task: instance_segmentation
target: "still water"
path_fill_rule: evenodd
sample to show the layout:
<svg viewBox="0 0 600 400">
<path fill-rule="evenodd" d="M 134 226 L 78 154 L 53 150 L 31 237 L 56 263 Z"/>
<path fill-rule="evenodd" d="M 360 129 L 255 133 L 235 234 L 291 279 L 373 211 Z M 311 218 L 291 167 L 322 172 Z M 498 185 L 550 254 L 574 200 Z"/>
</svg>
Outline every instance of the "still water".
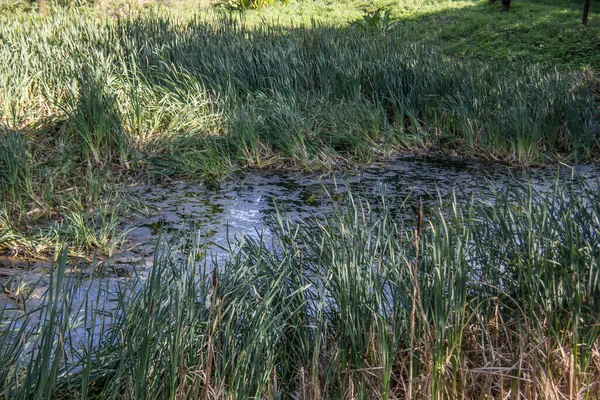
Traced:
<svg viewBox="0 0 600 400">
<path fill-rule="evenodd" d="M 93 270 L 93 274 L 88 274 L 79 292 L 83 301 L 85 291 L 101 284 L 108 290 L 123 281 L 135 271 L 142 274 L 152 265 L 154 251 L 158 238 L 162 237 L 171 243 L 189 240 L 191 234 L 199 239 L 208 258 L 218 259 L 227 256 L 228 243 L 244 236 L 270 235 L 269 226 L 278 210 L 285 210 L 287 217 L 294 221 L 321 219 L 331 213 L 334 204 L 343 202 L 349 191 L 355 196 L 366 200 L 376 208 L 383 198 L 392 205 L 404 203 L 410 211 L 422 199 L 427 212 L 434 212 L 437 207 L 451 202 L 453 194 L 461 202 L 468 203 L 472 198 L 493 201 L 495 191 L 518 190 L 520 186 L 530 183 L 539 190 L 551 190 L 559 174 L 562 183 L 574 179 L 581 179 L 592 185 L 597 185 L 600 174 L 600 166 L 554 166 L 549 168 L 525 171 L 494 164 L 445 158 L 401 157 L 354 172 L 317 174 L 271 171 L 247 171 L 233 176 L 221 183 L 209 184 L 170 181 L 152 185 L 138 185 L 126 189 L 128 194 L 139 201 L 144 211 L 132 215 L 123 222 L 122 229 L 127 232 L 126 240 L 120 251 L 110 259 L 97 259 L 90 265 L 70 265 L 74 271 Z M 49 265 L 25 262 L 15 266 L 10 260 L 0 260 L 0 267 L 17 272 L 19 281 L 38 281 L 33 298 L 41 299 L 47 285 Z M 12 299 L 0 296 L 0 307 L 14 305 Z"/>
</svg>

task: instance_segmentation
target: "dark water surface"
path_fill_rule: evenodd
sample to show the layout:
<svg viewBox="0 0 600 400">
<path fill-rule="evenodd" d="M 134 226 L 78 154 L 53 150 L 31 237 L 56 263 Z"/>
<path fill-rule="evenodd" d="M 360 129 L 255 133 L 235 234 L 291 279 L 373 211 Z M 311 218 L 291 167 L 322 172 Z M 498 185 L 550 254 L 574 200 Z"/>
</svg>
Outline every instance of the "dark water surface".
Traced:
<svg viewBox="0 0 600 400">
<path fill-rule="evenodd" d="M 502 165 L 440 158 L 432 159 L 402 157 L 352 173 L 333 173 L 324 175 L 266 171 L 245 172 L 217 185 L 199 185 L 191 183 L 170 183 L 158 186 L 132 188 L 133 194 L 140 197 L 151 210 L 151 215 L 138 216 L 129 222 L 135 226 L 130 232 L 128 243 L 133 250 L 122 254 L 116 261 L 137 261 L 142 254 L 151 253 L 159 233 L 164 233 L 168 239 L 175 240 L 185 232 L 194 232 L 207 243 L 219 246 L 226 246 L 228 239 L 245 235 L 257 236 L 257 232 L 269 233 L 268 226 L 276 212 L 276 207 L 283 209 L 293 221 L 322 218 L 331 213 L 333 204 L 342 202 L 349 189 L 354 196 L 366 199 L 373 205 L 379 204 L 383 196 L 389 204 L 406 202 L 409 207 L 417 205 L 420 199 L 430 208 L 450 202 L 454 193 L 459 202 L 469 203 L 472 196 L 481 200 L 492 199 L 495 190 L 515 190 L 528 182 L 541 191 L 553 187 L 558 173 L 563 183 L 576 177 L 592 183 L 600 174 L 600 166 L 556 166 L 545 169 L 519 171 Z"/>
<path fill-rule="evenodd" d="M 512 169 L 502 165 L 443 158 L 399 157 L 384 163 L 351 173 L 310 174 L 269 171 L 248 171 L 236 175 L 224 182 L 210 185 L 187 182 L 164 182 L 158 185 L 127 188 L 130 195 L 139 199 L 149 211 L 143 214 L 134 215 L 123 223 L 123 228 L 129 231 L 122 250 L 113 257 L 96 265 L 95 271 L 102 271 L 99 278 L 87 279 L 80 292 L 83 300 L 85 290 L 92 286 L 105 285 L 107 289 L 123 280 L 134 271 L 143 271 L 152 265 L 153 254 L 159 235 L 175 245 L 180 241 L 188 241 L 192 234 L 205 246 L 206 254 L 219 258 L 228 255 L 221 247 L 227 247 L 228 241 L 245 235 L 256 236 L 262 231 L 267 237 L 270 233 L 269 227 L 278 207 L 285 210 L 289 218 L 296 221 L 323 218 L 332 212 L 333 203 L 342 203 L 348 191 L 376 206 L 384 196 L 387 203 L 398 204 L 406 201 L 407 207 L 415 207 L 421 198 L 430 212 L 440 204 L 449 204 L 454 193 L 459 202 L 469 203 L 472 196 L 484 200 L 493 200 L 495 190 L 517 190 L 519 186 L 531 182 L 538 190 L 547 190 L 553 187 L 558 173 L 562 182 L 577 178 L 596 186 L 600 175 L 600 165 L 570 167 L 562 166 L 526 171 Z M 43 280 L 37 287 L 38 298 L 42 297 L 49 265 L 22 265 L 22 281 Z M 16 270 L 8 260 L 0 260 L 0 268 Z M 0 298 L 0 306 L 13 303 L 10 298 Z"/>
</svg>

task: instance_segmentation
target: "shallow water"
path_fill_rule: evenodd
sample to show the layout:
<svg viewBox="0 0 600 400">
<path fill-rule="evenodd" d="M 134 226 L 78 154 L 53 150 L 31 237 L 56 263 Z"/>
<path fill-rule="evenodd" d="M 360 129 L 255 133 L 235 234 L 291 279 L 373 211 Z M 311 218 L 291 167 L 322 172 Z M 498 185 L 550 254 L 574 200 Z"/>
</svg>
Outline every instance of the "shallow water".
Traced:
<svg viewBox="0 0 600 400">
<path fill-rule="evenodd" d="M 125 244 L 115 256 L 94 266 L 69 266 L 77 271 L 93 268 L 101 273 L 101 279 L 87 279 L 79 293 L 82 300 L 88 288 L 92 291 L 104 284 L 107 291 L 121 282 L 135 270 L 142 272 L 151 266 L 157 239 L 162 235 L 170 242 L 186 241 L 194 234 L 212 258 L 227 257 L 228 242 L 245 235 L 256 236 L 261 232 L 266 236 L 270 235 L 269 225 L 278 209 L 283 209 L 291 220 L 321 219 L 331 213 L 333 204 L 342 202 L 349 189 L 356 196 L 366 199 L 376 207 L 384 195 L 387 202 L 399 204 L 406 201 L 409 209 L 423 200 L 427 213 L 435 211 L 439 204 L 450 203 L 454 192 L 459 202 L 469 202 L 472 196 L 482 200 L 493 200 L 494 190 L 511 190 L 530 181 L 537 189 L 544 190 L 552 187 L 558 172 L 563 182 L 576 176 L 595 185 L 600 174 L 600 166 L 556 167 L 532 171 L 519 171 L 502 165 L 444 158 L 401 157 L 352 173 L 332 173 L 324 175 L 269 171 L 248 171 L 236 175 L 221 183 L 209 185 L 190 182 L 165 182 L 161 184 L 129 187 L 127 191 L 146 206 L 150 213 L 134 215 L 123 223 L 123 229 L 129 230 Z M 22 281 L 39 281 L 33 300 L 42 298 L 48 277 L 49 264 L 16 264 L 9 259 L 0 259 L 0 276 L 3 269 L 19 276 Z M 14 305 L 14 299 L 0 296 L 0 308 L 5 304 Z"/>
<path fill-rule="evenodd" d="M 472 196 L 482 200 L 492 199 L 494 190 L 510 190 L 529 181 L 538 189 L 544 190 L 552 187 L 558 172 L 563 182 L 577 176 L 591 182 L 600 175 L 600 166 L 582 166 L 574 168 L 558 167 L 525 172 L 494 164 L 438 158 L 434 159 L 403 157 L 353 173 L 335 173 L 323 175 L 266 171 L 251 171 L 236 176 L 222 183 L 210 186 L 179 182 L 174 182 L 158 186 L 135 187 L 130 189 L 135 196 L 143 199 L 145 204 L 153 211 L 151 215 L 137 216 L 129 222 L 135 226 L 130 233 L 128 243 L 132 250 L 121 254 L 117 261 L 137 262 L 146 254 L 151 253 L 159 233 L 164 233 L 168 239 L 176 239 L 183 232 L 196 232 L 217 254 L 219 246 L 226 247 L 228 240 L 243 235 L 256 236 L 259 231 L 269 234 L 269 225 L 278 210 L 283 210 L 293 220 L 323 218 L 331 212 L 333 204 L 341 202 L 349 190 L 355 195 L 367 200 L 374 205 L 380 203 L 383 195 L 388 202 L 399 203 L 406 201 L 409 208 L 417 205 L 420 199 L 430 209 L 451 201 L 454 192 L 459 202 L 469 202 Z"/>
</svg>

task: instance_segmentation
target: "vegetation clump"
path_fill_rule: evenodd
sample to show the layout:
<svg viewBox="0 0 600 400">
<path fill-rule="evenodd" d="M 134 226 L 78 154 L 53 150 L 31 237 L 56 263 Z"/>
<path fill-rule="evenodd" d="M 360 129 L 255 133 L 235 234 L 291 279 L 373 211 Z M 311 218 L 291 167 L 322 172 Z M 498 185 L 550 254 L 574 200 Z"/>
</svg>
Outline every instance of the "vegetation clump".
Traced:
<svg viewBox="0 0 600 400">
<path fill-rule="evenodd" d="M 469 398 L 595 398 L 600 395 L 599 320 L 600 201 L 597 190 L 559 181 L 554 191 L 542 193 L 528 187 L 498 196 L 493 203 L 475 203 L 462 211 L 456 202 L 436 213 L 396 218 L 416 210 L 391 208 L 389 198 L 376 208 L 351 195 L 326 220 L 292 222 L 282 214 L 274 222 L 274 237 L 246 238 L 233 248 L 228 261 L 202 262 L 193 242 L 184 255 L 163 241 L 156 250 L 154 265 L 146 280 L 133 279 L 128 286 L 91 288 L 65 276 L 66 255 L 63 251 L 40 309 L 5 310 L 0 334 L 2 398 L 285 398 Z M 84 301 L 74 301 L 83 291 Z"/>
<path fill-rule="evenodd" d="M 380 11 L 348 27 L 318 22 L 290 27 L 273 22 L 258 25 L 233 16 L 195 14 L 183 18 L 162 9 L 134 12 L 127 17 L 99 17 L 74 10 L 57 8 L 48 16 L 27 15 L 22 18 L 6 18 L 0 29 L 0 125 L 0 197 L 4 205 L 0 215 L 4 228 L 0 233 L 0 248 L 13 253 L 52 254 L 56 237 L 67 237 L 58 222 L 77 209 L 79 220 L 96 220 L 103 194 L 126 181 L 146 177 L 176 176 L 206 180 L 218 179 L 239 168 L 336 169 L 370 162 L 400 151 L 434 151 L 480 157 L 523 165 L 538 165 L 561 159 L 580 162 L 595 160 L 599 153 L 598 107 L 595 90 L 596 72 L 570 73 L 551 66 L 527 64 L 518 67 L 450 58 L 431 47 L 409 42 L 392 13 Z M 37 220 L 45 223 L 35 242 L 49 244 L 38 249 L 26 244 L 21 234 Z"/>
</svg>

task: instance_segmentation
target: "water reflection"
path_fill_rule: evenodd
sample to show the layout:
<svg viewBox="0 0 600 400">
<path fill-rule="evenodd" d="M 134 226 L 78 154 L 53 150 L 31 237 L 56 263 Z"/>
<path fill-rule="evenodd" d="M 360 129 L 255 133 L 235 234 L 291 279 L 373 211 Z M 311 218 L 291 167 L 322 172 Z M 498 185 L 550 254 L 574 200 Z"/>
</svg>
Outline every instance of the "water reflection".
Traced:
<svg viewBox="0 0 600 400">
<path fill-rule="evenodd" d="M 441 203 L 450 202 L 454 192 L 459 202 L 469 202 L 472 196 L 483 200 L 492 199 L 495 190 L 511 190 L 530 181 L 538 190 L 547 190 L 553 186 L 558 171 L 563 181 L 576 177 L 593 182 L 600 174 L 599 166 L 556 167 L 532 171 L 520 171 L 501 165 L 443 158 L 403 157 L 353 173 L 337 173 L 324 175 L 262 171 L 251 171 L 236 176 L 226 182 L 208 187 L 189 183 L 179 183 L 160 186 L 136 188 L 134 193 L 140 196 L 152 211 L 151 215 L 140 215 L 128 222 L 137 226 L 131 233 L 129 242 L 140 254 L 151 253 L 158 234 L 162 232 L 170 239 L 185 232 L 198 232 L 208 245 L 225 246 L 229 238 L 244 235 L 256 236 L 258 231 L 269 233 L 268 225 L 276 211 L 276 205 L 285 210 L 288 217 L 295 221 L 306 219 L 322 218 L 331 212 L 333 203 L 342 201 L 350 189 L 354 195 L 367 199 L 373 205 L 379 204 L 383 196 L 393 205 L 407 201 L 408 207 L 415 206 L 421 198 L 427 207 L 436 207 Z"/>
</svg>

